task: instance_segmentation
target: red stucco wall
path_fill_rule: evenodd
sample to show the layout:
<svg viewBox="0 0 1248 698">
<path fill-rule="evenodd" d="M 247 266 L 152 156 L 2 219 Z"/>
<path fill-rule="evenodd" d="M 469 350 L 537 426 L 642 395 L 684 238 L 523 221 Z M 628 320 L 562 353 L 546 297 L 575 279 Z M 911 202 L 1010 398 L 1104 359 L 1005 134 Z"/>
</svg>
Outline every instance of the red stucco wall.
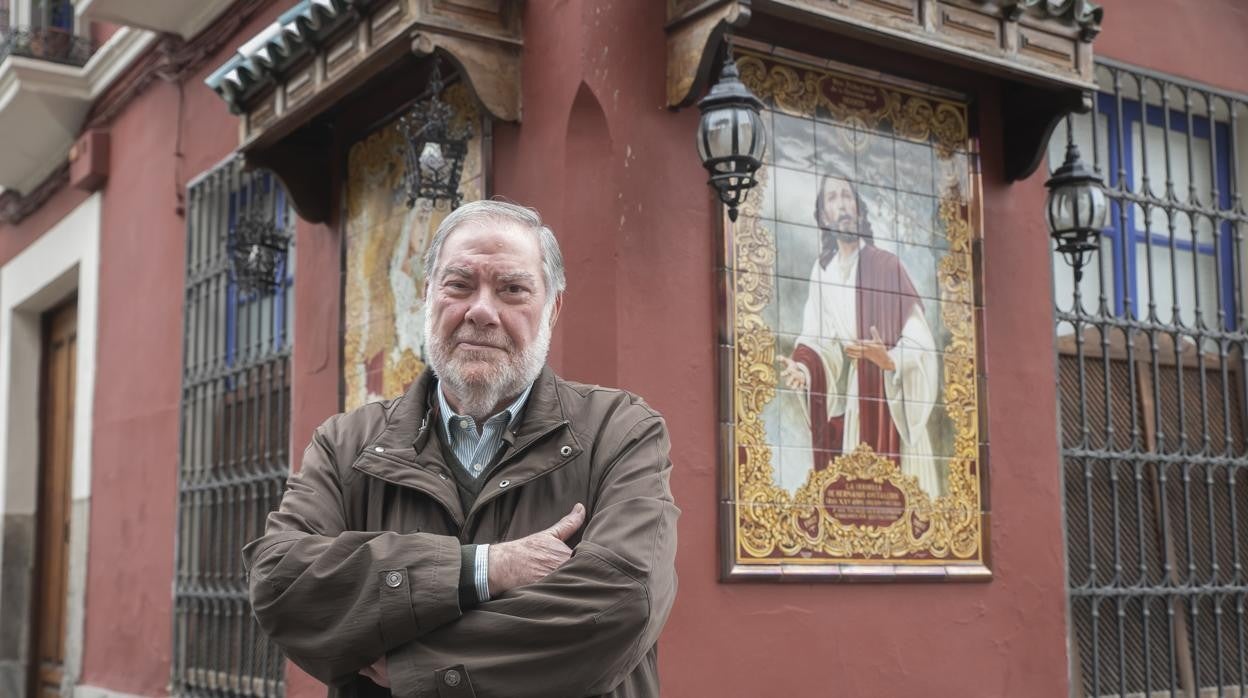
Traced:
<svg viewBox="0 0 1248 698">
<path fill-rule="evenodd" d="M 103 196 L 91 522 L 83 683 L 141 695 L 164 695 L 170 676 L 173 553 L 176 522 L 179 416 L 181 390 L 185 241 L 185 222 L 180 210 L 186 182 L 228 156 L 237 145 L 237 121 L 202 81 L 206 74 L 226 59 L 244 37 L 249 37 L 275 17 L 279 7 L 258 16 L 182 87 L 157 80 L 112 123 L 110 176 Z"/>
<path fill-rule="evenodd" d="M 1044 193 L 1039 179 L 1011 187 L 1002 182 L 996 84 L 955 76 L 951 85 L 977 93 L 984 146 L 987 356 L 994 581 L 986 584 L 861 585 L 725 585 L 717 582 L 717 445 L 714 254 L 716 213 L 692 144 L 697 112 L 670 113 L 663 108 L 664 44 L 662 7 L 641 10 L 636 3 L 568 2 L 558 8 L 530 3 L 525 19 L 524 124 L 498 129 L 496 192 L 542 209 L 568 250 L 570 285 L 552 362 L 574 379 L 623 385 L 643 395 L 666 415 L 672 433 L 675 495 L 681 507 L 678 601 L 662 641 L 661 664 L 666 696 L 765 696 L 811 694 L 882 696 L 1056 696 L 1066 694 L 1065 611 L 1061 508 L 1056 439 L 1048 243 L 1040 212 Z M 598 157 L 575 158 L 577 118 L 586 118 L 611 149 L 605 188 L 597 182 Z M 615 365 L 594 362 L 603 335 L 616 341 Z M 924 77 L 909 60 L 892 66 L 901 73 Z M 928 71 L 928 78 L 950 84 L 950 71 Z M 578 275 L 573 264 L 611 271 Z M 606 118 L 585 106 L 590 94 Z M 843 58 L 875 61 L 865 52 Z"/>
<path fill-rule="evenodd" d="M 1248 55 L 1244 38 L 1248 35 L 1248 4 L 1240 0 L 1205 0 L 1195 3 L 1172 0 L 1096 0 L 1105 10 L 1103 30 L 1094 43 L 1096 55 L 1117 59 L 1137 66 L 1175 75 L 1226 89 L 1248 94 L 1248 73 L 1243 69 Z"/>
<path fill-rule="evenodd" d="M 996 83 L 829 41 L 840 57 L 972 92 L 979 110 L 984 172 L 984 279 L 992 566 L 996 578 L 989 583 L 898 585 L 724 585 L 717 582 L 717 388 L 715 358 L 715 208 L 692 146 L 696 111 L 669 112 L 663 105 L 665 63 L 664 2 L 569 0 L 525 3 L 523 124 L 496 127 L 494 192 L 539 208 L 562 239 L 569 267 L 569 293 L 552 348 L 552 363 L 571 378 L 620 385 L 640 393 L 667 416 L 673 443 L 673 489 L 684 512 L 680 526 L 680 595 L 661 645 L 665 697 L 810 695 L 1055 696 L 1066 695 L 1065 605 L 1061 505 L 1057 456 L 1048 244 L 1041 216 L 1042 175 L 1012 186 L 1001 181 L 999 98 Z M 102 213 L 99 325 L 84 683 L 141 695 L 162 695 L 168 682 L 182 328 L 184 227 L 176 198 L 188 179 L 220 162 L 237 144 L 237 121 L 202 83 L 202 78 L 290 3 L 285 1 L 250 21 L 182 87 L 157 81 L 112 124 L 112 162 Z M 1248 35 L 1248 7 L 1238 0 L 1208 0 L 1199 7 L 1165 0 L 1102 0 L 1108 15 L 1097 53 L 1247 92 L 1242 36 Z M 297 460 L 314 427 L 338 407 L 340 235 L 329 226 L 299 224 L 297 279 L 316 280 L 297 284 L 291 451 Z M 66 188 L 19 226 L 0 226 L 0 263 L 10 260 L 87 196 Z M 289 696 L 320 695 L 319 685 L 292 669 Z"/>
<path fill-rule="evenodd" d="M 172 85 L 158 84 L 141 97 L 112 127 L 113 140 L 110 178 L 102 201 L 96 389 L 94 411 L 91 526 L 88 565 L 84 669 L 84 682 L 138 692 L 160 690 L 168 681 L 173 533 L 175 526 L 181 356 L 182 265 L 173 261 L 185 256 L 183 225 L 176 212 L 172 141 L 178 121 L 152 119 L 149 114 L 177 112 L 177 91 Z"/>
</svg>

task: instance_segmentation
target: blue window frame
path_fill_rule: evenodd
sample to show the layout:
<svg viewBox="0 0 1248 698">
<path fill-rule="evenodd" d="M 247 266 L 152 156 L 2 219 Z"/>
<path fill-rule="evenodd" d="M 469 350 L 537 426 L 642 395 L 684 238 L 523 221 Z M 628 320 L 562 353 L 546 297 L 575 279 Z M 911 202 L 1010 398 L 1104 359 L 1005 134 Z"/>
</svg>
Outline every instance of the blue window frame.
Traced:
<svg viewBox="0 0 1248 698">
<path fill-rule="evenodd" d="M 229 192 L 228 244 L 232 246 L 235 235 L 239 212 L 249 205 L 253 197 L 270 197 L 274 207 L 274 219 L 278 226 L 290 230 L 293 226 L 293 215 L 286 192 L 270 173 L 265 172 L 254 175 L 239 175 L 239 185 Z M 294 278 L 292 242 L 280 259 L 275 270 L 277 286 L 272 295 L 269 318 L 260 317 L 265 324 L 259 331 L 268 333 L 267 347 L 256 347 L 263 352 L 280 353 L 289 347 L 290 309 Z M 240 291 L 236 278 L 231 271 L 226 291 L 226 367 L 233 367 L 239 356 L 239 316 L 249 310 L 257 311 L 256 306 L 268 299 L 255 292 L 244 293 Z"/>
<path fill-rule="evenodd" d="M 1219 307 L 1224 314 L 1220 329 L 1235 329 L 1238 300 L 1235 296 L 1234 237 L 1231 224 L 1225 220 L 1218 222 L 1218 234 L 1209 242 L 1200 242 L 1197 219 L 1190 220 L 1191 240 L 1171 236 L 1170 232 L 1150 231 L 1148 223 L 1139 213 L 1140 207 L 1118 197 L 1112 197 L 1110 225 L 1103 233 L 1109 240 L 1111 250 L 1114 313 L 1125 317 L 1129 306 L 1131 318 L 1141 319 L 1147 316 L 1142 301 L 1139 273 L 1148 264 L 1140 250 L 1142 242 L 1169 251 L 1172 244 L 1175 251 L 1191 255 L 1194 246 L 1197 255 L 1213 258 L 1219 299 L 1199 298 L 1199 310 L 1207 326 L 1212 326 Z M 1123 172 L 1127 176 L 1126 189 L 1139 195 L 1133 185 L 1140 144 L 1148 142 L 1142 123 L 1169 132 L 1170 137 L 1187 138 L 1190 126 L 1192 148 L 1202 147 L 1212 154 L 1213 171 L 1212 188 L 1217 194 L 1217 208 L 1224 212 L 1231 207 L 1230 156 L 1230 128 L 1225 122 L 1215 120 L 1211 126 L 1210 119 L 1170 108 L 1168 117 L 1162 107 L 1150 104 L 1141 107 L 1140 101 L 1124 98 L 1116 99 L 1112 94 L 1098 93 L 1096 103 L 1097 115 L 1105 115 L 1108 156 L 1102 168 L 1111 190 L 1118 190 Z"/>
</svg>

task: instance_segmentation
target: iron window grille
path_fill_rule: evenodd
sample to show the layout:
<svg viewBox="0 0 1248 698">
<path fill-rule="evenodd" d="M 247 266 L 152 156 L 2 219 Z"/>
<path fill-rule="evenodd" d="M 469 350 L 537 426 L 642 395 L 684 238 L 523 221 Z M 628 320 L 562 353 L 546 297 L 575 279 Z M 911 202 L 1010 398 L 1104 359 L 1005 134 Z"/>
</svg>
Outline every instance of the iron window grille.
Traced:
<svg viewBox="0 0 1248 698">
<path fill-rule="evenodd" d="M 1245 345 L 1244 248 L 1245 214 L 1239 180 L 1248 141 L 1248 97 L 1107 61 L 1097 62 L 1098 92 L 1091 113 L 1072 117 L 1050 141 L 1050 168 L 1059 166 L 1068 130 L 1107 184 L 1112 220 L 1100 237 L 1100 250 L 1078 285 L 1060 257 L 1054 257 L 1055 299 L 1073 681 L 1077 696 L 1244 695 L 1248 688 L 1248 475 L 1245 448 Z"/>
<path fill-rule="evenodd" d="M 237 159 L 210 171 L 190 186 L 188 193 L 184 360 L 174 597 L 172 694 L 182 696 L 284 696 L 284 658 L 256 624 L 248 601 L 247 582 L 240 549 L 262 533 L 267 513 L 278 506 L 289 470 L 290 362 L 292 331 L 294 246 L 290 243 L 275 271 L 274 293 L 241 293 L 230 268 L 230 248 L 240 216 L 260 211 L 282 226 L 293 225 L 294 213 L 286 193 L 268 172 L 243 172 Z"/>
</svg>

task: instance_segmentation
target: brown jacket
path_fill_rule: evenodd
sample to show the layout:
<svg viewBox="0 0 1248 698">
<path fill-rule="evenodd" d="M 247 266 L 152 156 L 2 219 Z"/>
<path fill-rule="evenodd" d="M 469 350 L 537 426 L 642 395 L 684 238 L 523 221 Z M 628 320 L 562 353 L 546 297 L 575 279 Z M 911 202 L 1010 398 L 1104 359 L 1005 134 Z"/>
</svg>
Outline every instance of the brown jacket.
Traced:
<svg viewBox="0 0 1248 698">
<path fill-rule="evenodd" d="M 469 511 L 464 512 L 435 430 L 436 381 L 427 370 L 404 396 L 332 417 L 317 429 L 297 475 L 291 476 L 279 510 L 269 515 L 264 535 L 243 549 L 254 612 L 261 626 L 295 663 L 345 696 L 386 695 L 357 672 L 385 654 L 392 694 L 398 697 L 509 697 L 576 698 L 599 695 L 623 698 L 659 696 L 655 645 L 675 598 L 676 508 L 669 490 L 669 442 L 663 417 L 628 392 L 562 381 L 547 367 L 537 380 L 500 461 Z M 587 522 L 569 542 L 573 557 L 541 582 L 514 589 L 472 609 L 460 609 L 461 544 L 510 541 L 552 526 L 579 501 L 587 507 Z"/>
</svg>

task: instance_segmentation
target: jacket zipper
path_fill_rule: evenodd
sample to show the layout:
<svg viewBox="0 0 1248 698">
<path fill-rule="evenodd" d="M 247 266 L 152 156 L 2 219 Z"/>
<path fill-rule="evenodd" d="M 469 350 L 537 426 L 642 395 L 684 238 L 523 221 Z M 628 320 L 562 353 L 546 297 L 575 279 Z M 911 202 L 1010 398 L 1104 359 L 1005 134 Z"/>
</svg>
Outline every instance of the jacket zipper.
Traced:
<svg viewBox="0 0 1248 698">
<path fill-rule="evenodd" d="M 563 420 L 538 433 L 507 455 L 495 468 L 496 472 L 515 460 L 537 442 L 552 433 L 556 430 L 569 424 L 568 420 Z M 483 509 L 485 505 L 502 495 L 503 489 L 496 488 L 487 493 L 481 493 L 465 516 L 465 522 L 461 530 L 468 530 L 467 523 L 473 521 L 476 515 Z M 567 457 L 555 465 L 527 479 L 514 482 L 506 491 L 512 491 L 523 485 L 557 471 L 573 458 Z"/>
</svg>

